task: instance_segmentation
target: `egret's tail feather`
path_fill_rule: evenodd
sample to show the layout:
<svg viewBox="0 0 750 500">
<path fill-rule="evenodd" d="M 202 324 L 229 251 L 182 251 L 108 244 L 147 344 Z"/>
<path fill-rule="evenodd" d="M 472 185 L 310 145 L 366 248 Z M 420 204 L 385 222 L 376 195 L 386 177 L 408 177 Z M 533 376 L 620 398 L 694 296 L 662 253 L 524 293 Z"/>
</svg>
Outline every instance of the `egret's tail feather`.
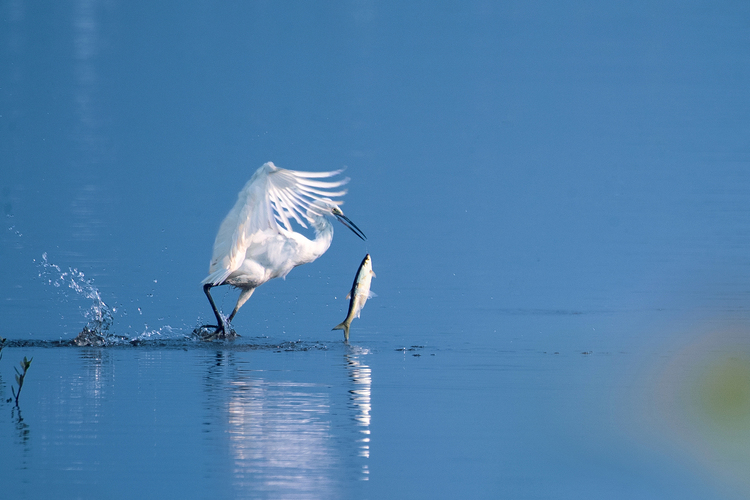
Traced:
<svg viewBox="0 0 750 500">
<path fill-rule="evenodd" d="M 209 284 L 213 286 L 217 286 L 221 284 L 228 278 L 232 271 L 222 268 L 210 274 L 200 284 Z"/>
<path fill-rule="evenodd" d="M 349 333 L 350 323 L 345 321 L 332 328 L 332 332 L 334 330 L 344 330 L 345 341 L 348 341 L 349 337 Z"/>
</svg>

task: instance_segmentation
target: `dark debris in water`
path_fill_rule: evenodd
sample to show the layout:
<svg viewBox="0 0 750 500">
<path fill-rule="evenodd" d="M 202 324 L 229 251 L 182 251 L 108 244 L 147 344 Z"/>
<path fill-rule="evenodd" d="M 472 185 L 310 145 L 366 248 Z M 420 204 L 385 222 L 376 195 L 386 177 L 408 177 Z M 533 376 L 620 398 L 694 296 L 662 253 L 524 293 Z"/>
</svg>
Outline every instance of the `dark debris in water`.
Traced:
<svg viewBox="0 0 750 500">
<path fill-rule="evenodd" d="M 260 343 L 227 341 L 211 342 L 201 341 L 195 338 L 186 336 L 181 339 L 131 339 L 124 337 L 111 335 L 104 338 L 98 335 L 88 335 L 82 336 L 80 335 L 74 339 L 46 340 L 7 340 L 2 346 L 6 348 L 58 348 L 62 347 L 77 348 L 128 349 L 140 348 L 149 349 L 179 349 L 183 350 L 206 349 L 211 350 L 216 349 L 238 351 L 238 352 L 260 350 L 279 352 L 325 351 L 329 349 L 328 344 L 321 341 L 293 341 L 278 343 Z"/>
<path fill-rule="evenodd" d="M 593 350 L 589 350 L 587 351 L 581 351 L 580 354 L 587 356 L 595 354 Z M 547 351 L 543 351 L 543 354 L 549 354 L 558 355 L 561 353 L 558 351 L 549 352 Z M 608 354 L 610 353 L 600 351 L 598 354 Z"/>
<path fill-rule="evenodd" d="M 409 347 L 403 347 L 395 349 L 396 352 L 412 352 L 412 356 L 415 357 L 420 357 L 423 355 L 419 352 L 414 352 L 415 351 L 419 351 L 426 348 L 422 345 L 413 345 Z M 430 356 L 435 356 L 435 354 L 431 352 Z"/>
<path fill-rule="evenodd" d="M 280 353 L 281 352 L 309 351 L 312 350 L 328 350 L 328 345 L 318 342 L 312 343 L 308 343 L 300 341 L 290 341 L 277 345 L 273 347 L 274 352 Z"/>
<path fill-rule="evenodd" d="M 414 345 L 413 346 L 406 348 L 408 347 L 402 347 L 394 350 L 404 352 L 409 351 L 414 351 L 422 349 L 426 346 Z"/>
</svg>

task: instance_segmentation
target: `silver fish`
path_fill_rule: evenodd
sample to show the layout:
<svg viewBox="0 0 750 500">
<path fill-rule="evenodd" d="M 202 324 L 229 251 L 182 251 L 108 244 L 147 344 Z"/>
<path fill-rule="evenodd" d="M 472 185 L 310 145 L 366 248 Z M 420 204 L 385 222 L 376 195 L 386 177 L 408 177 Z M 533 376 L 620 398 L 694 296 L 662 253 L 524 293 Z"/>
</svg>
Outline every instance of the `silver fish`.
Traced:
<svg viewBox="0 0 750 500">
<path fill-rule="evenodd" d="M 349 306 L 348 313 L 344 321 L 333 328 L 332 330 L 344 330 L 345 341 L 348 342 L 350 325 L 355 316 L 360 318 L 360 312 L 363 308 L 368 298 L 375 296 L 370 291 L 372 277 L 377 277 L 372 269 L 372 260 L 368 253 L 364 258 L 355 277 L 351 290 L 346 298 L 351 299 Z"/>
</svg>

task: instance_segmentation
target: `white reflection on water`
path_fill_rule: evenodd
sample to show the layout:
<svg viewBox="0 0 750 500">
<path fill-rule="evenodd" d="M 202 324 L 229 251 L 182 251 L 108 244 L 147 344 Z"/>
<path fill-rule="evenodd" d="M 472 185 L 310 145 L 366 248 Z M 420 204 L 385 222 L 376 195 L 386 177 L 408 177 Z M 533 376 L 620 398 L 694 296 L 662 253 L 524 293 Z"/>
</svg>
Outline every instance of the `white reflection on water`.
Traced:
<svg viewBox="0 0 750 500">
<path fill-rule="evenodd" d="M 92 402 L 92 406 L 97 410 L 101 407 L 103 398 L 108 387 L 112 382 L 114 375 L 114 366 L 111 352 L 104 349 L 82 350 L 80 357 L 84 362 L 84 367 L 87 373 L 77 381 L 82 385 L 85 397 Z M 98 414 L 96 411 L 95 415 L 98 419 Z"/>
<path fill-rule="evenodd" d="M 349 391 L 350 397 L 350 404 L 354 412 L 354 418 L 360 435 L 357 440 L 358 450 L 357 455 L 366 459 L 370 457 L 370 446 L 371 402 L 371 397 L 372 375 L 370 367 L 362 363 L 359 358 L 359 354 L 367 354 L 367 351 L 360 351 L 353 354 L 351 353 L 346 355 L 347 365 L 349 371 L 349 375 L 355 387 Z M 362 479 L 367 480 L 369 472 L 368 463 L 362 464 Z"/>
<path fill-rule="evenodd" d="M 331 406 L 328 394 L 316 390 L 313 384 L 286 382 L 273 383 L 263 380 L 244 378 L 230 382 L 232 392 L 227 402 L 228 410 L 228 427 L 230 452 L 233 460 L 233 481 L 238 490 L 251 489 L 300 498 L 330 498 L 333 484 L 331 473 L 336 461 L 329 437 L 331 433 L 329 415 Z"/>
<path fill-rule="evenodd" d="M 102 463 L 84 454 L 78 454 L 77 450 L 95 448 L 99 439 L 108 437 L 113 430 L 103 428 L 101 424 L 107 420 L 106 402 L 114 382 L 114 365 L 111 352 L 105 349 L 86 349 L 79 352 L 83 370 L 49 380 L 50 387 L 38 397 L 41 409 L 39 426 L 45 429 L 54 429 L 54 432 L 42 432 L 38 438 L 38 450 L 45 450 L 39 457 L 36 466 L 43 470 L 87 471 L 86 472 L 98 471 Z"/>
<path fill-rule="evenodd" d="M 72 97 L 76 119 L 73 126 L 72 137 L 79 148 L 78 154 L 74 156 L 73 172 L 79 175 L 75 194 L 70 201 L 72 231 L 71 236 L 74 240 L 85 241 L 97 241 L 107 224 L 101 216 L 101 204 L 107 201 L 107 195 L 101 186 L 107 182 L 105 176 L 106 166 L 111 158 L 109 147 L 108 132 L 105 128 L 105 118 L 108 114 L 106 100 L 102 95 L 101 66 L 104 60 L 103 53 L 107 41 L 103 36 L 104 31 L 103 23 L 106 4 L 98 0 L 76 0 L 72 14 L 73 42 L 73 67 L 75 82 L 72 88 Z"/>
<path fill-rule="evenodd" d="M 95 63 L 102 44 L 100 37 L 100 23 L 97 17 L 97 10 L 98 6 L 96 0 L 79 0 L 75 6 L 73 24 L 74 37 L 73 42 L 74 49 L 76 85 L 74 99 L 79 123 L 76 132 L 76 138 L 85 152 L 90 154 L 98 150 L 98 146 L 102 139 L 99 130 L 101 123 L 100 112 L 96 97 L 100 80 Z"/>
<path fill-rule="evenodd" d="M 209 391 L 207 402 L 212 416 L 225 414 L 219 423 L 223 429 L 216 443 L 226 447 L 232 486 L 235 495 L 268 498 L 301 498 L 322 499 L 341 497 L 351 481 L 369 480 L 369 473 L 372 371 L 361 359 L 368 352 L 351 347 L 344 356 L 344 364 L 321 365 L 315 382 L 290 379 L 277 380 L 275 375 L 264 376 L 264 372 L 248 370 L 240 354 L 232 352 L 219 352 L 212 358 L 205 381 Z M 328 374 L 345 383 L 330 384 L 323 381 Z"/>
</svg>

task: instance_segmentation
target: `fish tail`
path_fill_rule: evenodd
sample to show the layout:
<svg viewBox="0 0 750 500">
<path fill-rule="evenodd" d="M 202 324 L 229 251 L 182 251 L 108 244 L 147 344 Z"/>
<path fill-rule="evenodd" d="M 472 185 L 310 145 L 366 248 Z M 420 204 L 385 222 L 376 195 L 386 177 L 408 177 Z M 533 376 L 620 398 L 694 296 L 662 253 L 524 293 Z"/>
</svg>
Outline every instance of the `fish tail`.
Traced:
<svg viewBox="0 0 750 500">
<path fill-rule="evenodd" d="M 349 337 L 349 333 L 350 323 L 351 322 L 345 321 L 341 323 L 332 328 L 332 330 L 344 330 L 345 341 L 347 341 L 348 343 Z"/>
</svg>

